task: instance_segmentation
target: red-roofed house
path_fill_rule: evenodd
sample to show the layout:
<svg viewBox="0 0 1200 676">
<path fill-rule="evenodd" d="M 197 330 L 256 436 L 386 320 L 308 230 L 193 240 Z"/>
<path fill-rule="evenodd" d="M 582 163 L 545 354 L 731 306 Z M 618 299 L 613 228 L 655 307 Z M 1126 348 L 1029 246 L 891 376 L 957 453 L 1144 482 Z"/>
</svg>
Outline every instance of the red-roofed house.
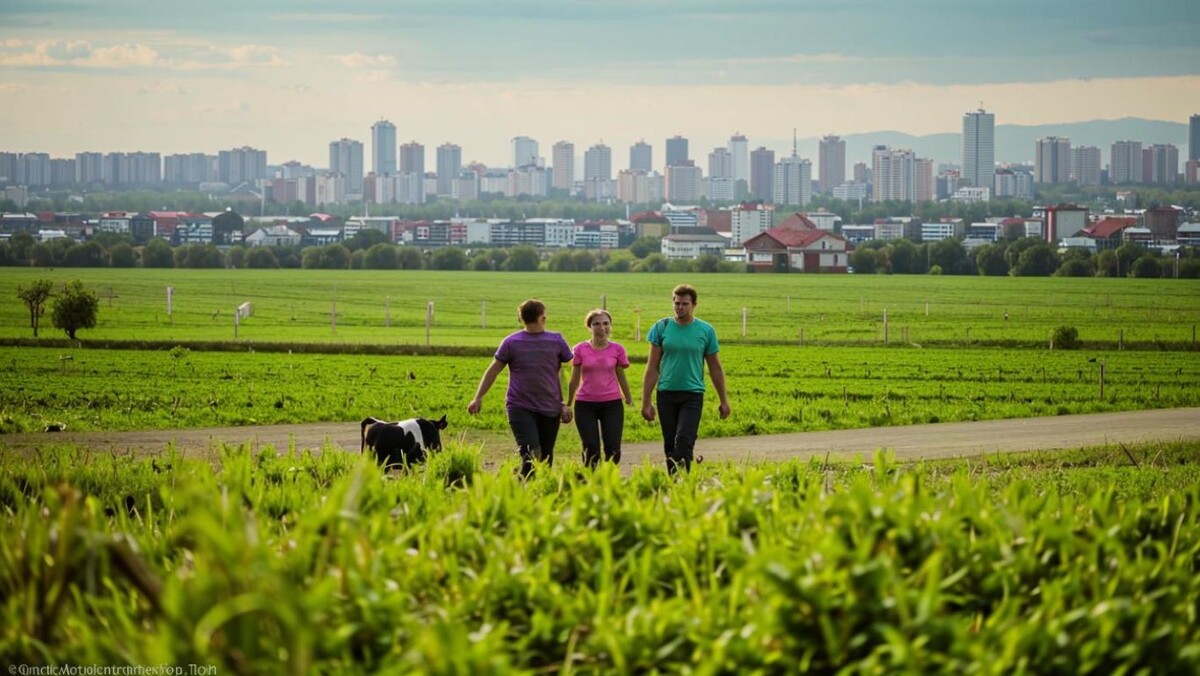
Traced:
<svg viewBox="0 0 1200 676">
<path fill-rule="evenodd" d="M 805 214 L 797 212 L 789 216 L 776 227 L 806 230 L 816 230 L 821 229 Z"/>
<path fill-rule="evenodd" d="M 853 247 L 840 235 L 820 229 L 777 226 L 752 237 L 745 242 L 748 267 L 754 271 L 771 272 L 847 273 L 849 251 Z"/>
<path fill-rule="evenodd" d="M 1123 238 L 1123 231 L 1138 224 L 1138 219 L 1134 217 L 1125 217 L 1109 216 L 1090 225 L 1082 230 L 1085 236 L 1095 241 L 1097 250 L 1115 249 L 1121 245 Z"/>
</svg>

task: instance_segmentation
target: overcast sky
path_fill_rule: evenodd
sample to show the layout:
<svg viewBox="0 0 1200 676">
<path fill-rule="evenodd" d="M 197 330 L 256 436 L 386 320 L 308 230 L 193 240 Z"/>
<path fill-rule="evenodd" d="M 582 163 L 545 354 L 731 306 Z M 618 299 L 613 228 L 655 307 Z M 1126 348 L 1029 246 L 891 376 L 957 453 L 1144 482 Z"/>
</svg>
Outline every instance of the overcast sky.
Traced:
<svg viewBox="0 0 1200 676">
<path fill-rule="evenodd" d="M 918 134 L 961 131 L 962 113 L 983 105 L 1002 124 L 1042 124 L 1135 116 L 1183 123 L 1200 108 L 1200 0 L 721 0 L 491 0 L 472 2 L 449 0 L 209 0 L 183 3 L 161 0 L 0 0 L 0 150 L 70 156 L 81 151 L 214 152 L 247 144 L 265 150 L 272 165 L 291 159 L 325 167 L 330 141 L 343 137 L 361 140 L 371 163 L 370 125 L 382 117 L 397 125 L 398 140 L 423 142 L 431 166 L 435 147 L 447 141 L 462 145 L 464 158 L 501 166 L 511 163 L 510 139 L 531 135 L 549 160 L 554 141 L 572 140 L 578 154 L 599 141 L 613 148 L 614 168 L 625 168 L 629 145 L 643 138 L 653 145 L 656 165 L 664 159 L 664 139 L 682 133 L 698 163 L 736 132 L 783 152 L 794 127 L 800 137 L 887 130 Z"/>
</svg>

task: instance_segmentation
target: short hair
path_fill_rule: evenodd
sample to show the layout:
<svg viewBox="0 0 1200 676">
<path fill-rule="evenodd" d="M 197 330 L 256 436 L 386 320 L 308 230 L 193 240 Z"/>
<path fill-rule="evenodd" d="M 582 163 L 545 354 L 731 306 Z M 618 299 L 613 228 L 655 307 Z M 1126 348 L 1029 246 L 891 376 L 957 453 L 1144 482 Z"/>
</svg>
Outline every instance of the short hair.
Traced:
<svg viewBox="0 0 1200 676">
<path fill-rule="evenodd" d="M 545 312 L 546 306 L 540 300 L 534 299 L 527 299 L 520 304 L 518 308 L 518 317 L 521 322 L 525 324 L 531 324 L 537 321 Z"/>
<path fill-rule="evenodd" d="M 607 316 L 611 324 L 612 321 L 612 315 L 606 310 L 597 308 L 588 312 L 585 318 L 585 327 L 590 328 L 595 318 L 601 315 Z"/>
<path fill-rule="evenodd" d="M 686 284 L 680 284 L 673 289 L 672 296 L 681 296 L 685 295 L 690 297 L 693 304 L 696 304 L 698 300 L 698 295 L 695 288 Z"/>
</svg>

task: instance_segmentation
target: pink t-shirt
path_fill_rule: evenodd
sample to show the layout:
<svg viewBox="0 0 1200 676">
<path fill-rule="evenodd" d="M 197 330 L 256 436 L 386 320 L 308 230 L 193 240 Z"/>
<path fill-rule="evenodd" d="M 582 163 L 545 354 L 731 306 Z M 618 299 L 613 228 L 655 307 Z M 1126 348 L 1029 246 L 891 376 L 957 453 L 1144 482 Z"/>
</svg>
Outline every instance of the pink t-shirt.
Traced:
<svg viewBox="0 0 1200 676">
<path fill-rule="evenodd" d="M 572 364 L 580 366 L 582 378 L 580 386 L 576 394 L 576 401 L 603 402 L 623 399 L 623 395 L 616 377 L 616 368 L 628 368 L 630 364 L 625 349 L 621 344 L 611 341 L 602 349 L 594 349 L 589 342 L 585 341 L 574 347 Z"/>
</svg>

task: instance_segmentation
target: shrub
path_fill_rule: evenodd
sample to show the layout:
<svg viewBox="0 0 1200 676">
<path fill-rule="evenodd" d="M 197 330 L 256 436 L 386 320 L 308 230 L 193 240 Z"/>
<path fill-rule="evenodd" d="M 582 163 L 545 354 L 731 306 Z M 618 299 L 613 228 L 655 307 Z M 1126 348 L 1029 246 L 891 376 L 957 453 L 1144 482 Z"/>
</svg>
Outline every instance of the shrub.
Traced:
<svg viewBox="0 0 1200 676">
<path fill-rule="evenodd" d="M 1067 350 L 1079 349 L 1082 345 L 1076 328 L 1072 326 L 1064 325 L 1058 327 L 1053 331 L 1052 338 L 1052 343 L 1055 348 Z"/>
</svg>

